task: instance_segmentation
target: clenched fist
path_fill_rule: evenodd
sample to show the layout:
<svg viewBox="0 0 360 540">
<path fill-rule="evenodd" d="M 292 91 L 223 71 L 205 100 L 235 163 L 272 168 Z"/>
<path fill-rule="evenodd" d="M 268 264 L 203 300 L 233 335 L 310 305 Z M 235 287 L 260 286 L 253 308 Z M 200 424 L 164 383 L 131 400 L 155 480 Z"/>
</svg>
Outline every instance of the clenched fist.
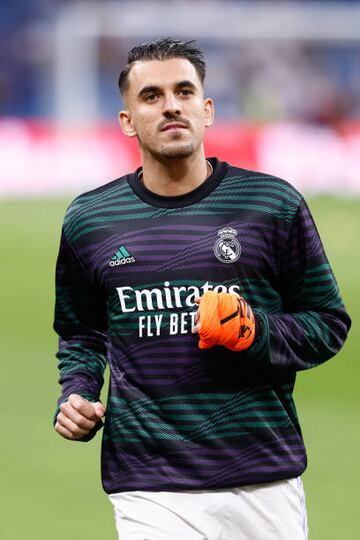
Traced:
<svg viewBox="0 0 360 540">
<path fill-rule="evenodd" d="M 60 435 L 67 439 L 76 440 L 88 435 L 105 413 L 105 408 L 103 404 L 99 402 L 93 403 L 76 394 L 71 394 L 69 397 L 67 402 L 62 403 L 56 420 L 55 429 Z"/>
<path fill-rule="evenodd" d="M 243 298 L 237 294 L 225 293 L 217 293 L 214 291 L 208 291 L 200 298 L 196 298 L 195 302 L 200 306 L 195 317 L 195 325 L 193 329 L 193 333 L 199 333 L 199 349 L 205 349 L 210 348 L 216 345 L 222 345 L 231 350 L 236 351 L 241 351 L 250 347 L 255 337 L 255 319 L 251 308 Z"/>
</svg>

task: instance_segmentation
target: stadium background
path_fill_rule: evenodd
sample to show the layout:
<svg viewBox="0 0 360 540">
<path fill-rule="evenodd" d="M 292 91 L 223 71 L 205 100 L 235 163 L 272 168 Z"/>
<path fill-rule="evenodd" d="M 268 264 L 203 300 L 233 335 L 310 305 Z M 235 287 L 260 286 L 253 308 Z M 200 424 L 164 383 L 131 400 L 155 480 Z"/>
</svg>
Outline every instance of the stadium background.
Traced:
<svg viewBox="0 0 360 540">
<path fill-rule="evenodd" d="M 358 281 L 360 211 L 360 2 L 310 2 L 170 1 L 126 2 L 50 0 L 24 0 L 15 3 L 3 0 L 0 9 L 0 227 L 1 253 L 0 277 L 1 299 L 0 326 L 2 418 L 1 456 L 0 537 L 7 540 L 80 539 L 116 538 L 112 512 L 100 483 L 100 437 L 86 445 L 63 440 L 52 430 L 52 417 L 58 392 L 55 354 L 57 343 L 51 327 L 54 301 L 54 270 L 63 212 L 75 194 L 112 179 L 135 167 L 138 162 L 136 146 L 125 140 L 117 126 L 116 115 L 121 105 L 116 88 L 117 76 L 129 48 L 136 42 L 167 35 L 198 40 L 208 59 L 207 94 L 215 98 L 217 123 L 207 134 L 206 151 L 240 165 L 280 175 L 301 189 L 307 196 L 353 322 L 351 337 L 337 358 L 314 370 L 299 373 L 295 395 L 309 458 L 308 470 L 304 474 L 311 540 L 351 540 L 360 537 L 358 502 L 360 436 L 358 427 L 359 405 L 359 336 L 360 289 Z"/>
</svg>

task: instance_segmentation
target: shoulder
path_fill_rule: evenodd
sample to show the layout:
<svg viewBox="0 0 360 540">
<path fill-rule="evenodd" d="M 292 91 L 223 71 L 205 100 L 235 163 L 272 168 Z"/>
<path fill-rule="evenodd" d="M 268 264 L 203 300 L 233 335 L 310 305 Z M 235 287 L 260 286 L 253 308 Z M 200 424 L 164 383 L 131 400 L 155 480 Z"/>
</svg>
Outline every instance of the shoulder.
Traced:
<svg viewBox="0 0 360 540">
<path fill-rule="evenodd" d="M 302 194 L 289 182 L 277 176 L 258 171 L 250 170 L 230 165 L 223 183 L 225 188 L 232 192 L 234 196 L 238 196 L 242 201 L 246 200 L 247 204 L 252 206 L 259 211 L 269 212 L 287 221 L 292 219 L 296 213 L 303 200 Z"/>
<path fill-rule="evenodd" d="M 83 193 L 75 198 L 67 208 L 64 219 L 64 232 L 70 240 L 75 230 L 89 226 L 89 224 L 101 221 L 103 216 L 104 220 L 106 215 L 116 202 L 120 204 L 125 199 L 129 192 L 131 191 L 127 180 L 128 175 L 121 177 L 92 190 Z"/>
<path fill-rule="evenodd" d="M 233 178 L 238 180 L 239 184 L 246 185 L 250 187 L 258 188 L 265 192 L 275 192 L 281 195 L 285 198 L 289 196 L 299 201 L 303 198 L 300 192 L 289 182 L 277 176 L 262 172 L 237 167 L 230 165 L 227 175 L 228 178 Z"/>
</svg>

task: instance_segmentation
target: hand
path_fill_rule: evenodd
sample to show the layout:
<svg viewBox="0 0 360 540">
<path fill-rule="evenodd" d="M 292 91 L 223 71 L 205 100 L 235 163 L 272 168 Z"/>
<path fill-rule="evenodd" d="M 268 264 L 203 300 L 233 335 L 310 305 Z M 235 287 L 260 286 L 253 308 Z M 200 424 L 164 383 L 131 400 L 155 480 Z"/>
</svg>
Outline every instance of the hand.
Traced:
<svg viewBox="0 0 360 540">
<path fill-rule="evenodd" d="M 198 333 L 201 325 L 200 320 L 200 309 L 198 308 L 195 315 L 195 325 L 192 329 L 192 333 Z M 195 303 L 200 306 L 200 302 L 201 298 L 200 297 L 196 297 L 195 299 Z"/>
<path fill-rule="evenodd" d="M 199 349 L 205 349 L 210 348 L 216 345 L 222 345 L 231 350 L 236 351 L 240 351 L 249 348 L 255 337 L 255 319 L 250 307 L 242 297 L 238 295 L 227 293 L 217 293 L 213 291 L 208 291 L 200 298 L 196 298 L 195 301 L 199 306 L 195 318 L 195 325 L 193 329 L 193 333 L 199 332 Z"/>
<path fill-rule="evenodd" d="M 76 394 L 71 394 L 68 399 L 68 401 L 61 404 L 60 407 L 60 411 L 57 416 L 57 420 L 55 426 L 55 430 L 63 437 L 67 439 L 74 440 L 80 439 L 88 434 L 94 428 L 97 423 L 105 414 L 105 406 L 100 402 L 93 403 Z"/>
</svg>

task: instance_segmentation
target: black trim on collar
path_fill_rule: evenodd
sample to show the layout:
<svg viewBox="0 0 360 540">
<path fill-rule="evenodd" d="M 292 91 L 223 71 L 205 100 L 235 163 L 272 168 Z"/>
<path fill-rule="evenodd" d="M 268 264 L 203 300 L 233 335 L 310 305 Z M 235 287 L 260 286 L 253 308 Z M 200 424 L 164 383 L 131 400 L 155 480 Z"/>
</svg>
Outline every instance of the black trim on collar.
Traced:
<svg viewBox="0 0 360 540">
<path fill-rule="evenodd" d="M 218 158 L 206 158 L 211 164 L 213 168 L 212 174 L 199 186 L 189 192 L 176 196 L 167 196 L 156 194 L 145 187 L 139 176 L 139 174 L 142 169 L 141 167 L 127 177 L 130 185 L 135 194 L 141 199 L 148 204 L 156 207 L 167 208 L 178 208 L 187 206 L 198 202 L 212 192 L 219 184 L 224 177 L 229 167 L 228 163 L 219 161 Z"/>
</svg>

